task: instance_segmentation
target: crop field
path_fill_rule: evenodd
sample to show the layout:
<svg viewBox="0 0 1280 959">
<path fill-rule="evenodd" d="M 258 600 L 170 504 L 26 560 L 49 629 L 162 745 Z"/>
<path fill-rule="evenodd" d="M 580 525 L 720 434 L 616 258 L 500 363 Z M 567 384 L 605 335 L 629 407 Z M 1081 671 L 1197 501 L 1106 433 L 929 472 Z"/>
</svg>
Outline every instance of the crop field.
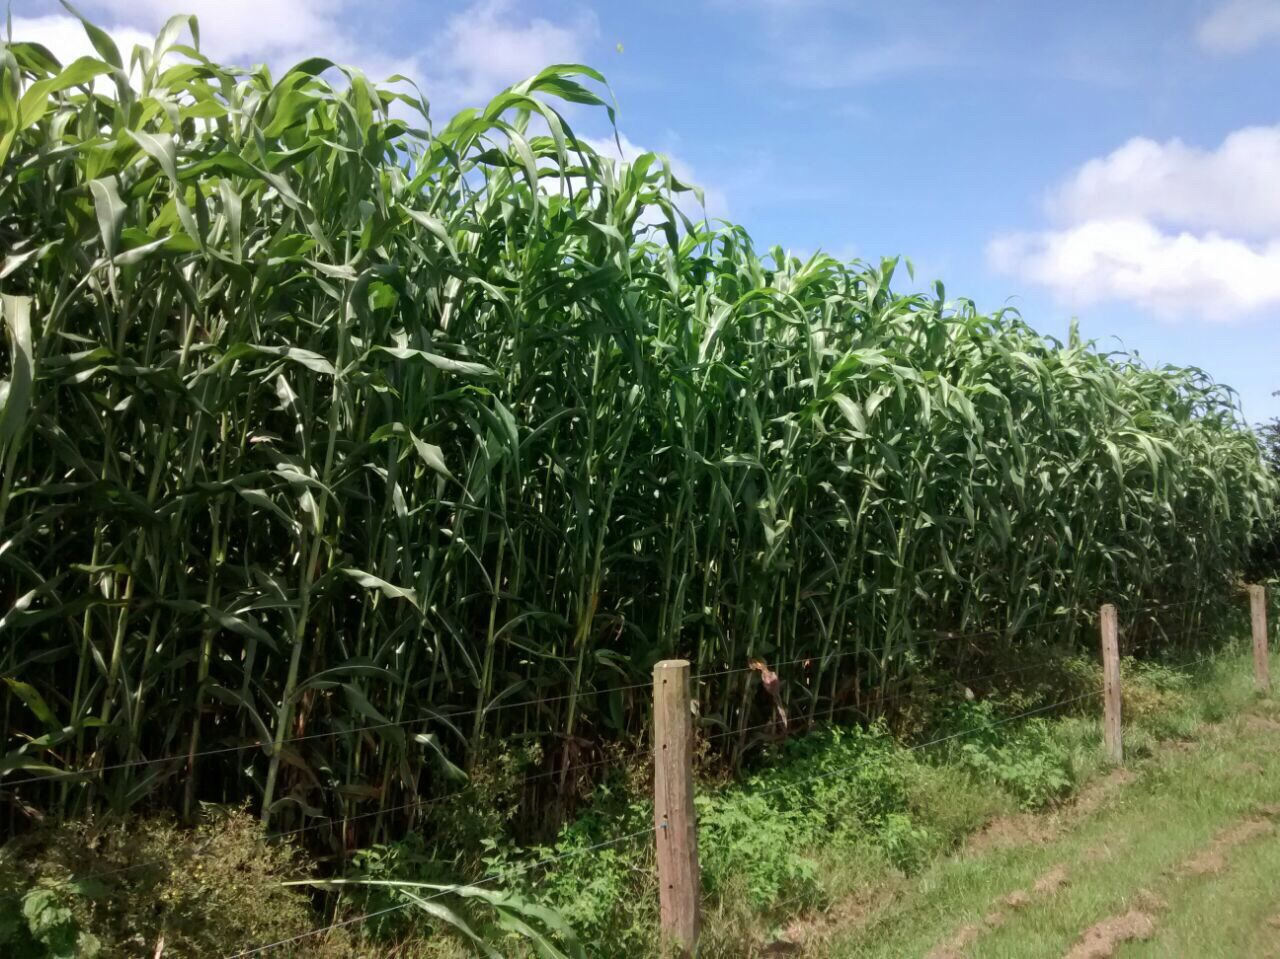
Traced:
<svg viewBox="0 0 1280 959">
<path fill-rule="evenodd" d="M 1044 337 L 1012 309 L 988 314 L 945 291 L 898 293 L 910 264 L 796 257 L 702 214 L 699 192 L 658 155 L 612 161 L 575 136 L 566 115 L 615 117 L 605 78 L 585 65 L 552 66 L 478 108 L 441 118 L 409 83 L 382 84 L 318 58 L 278 74 L 223 66 L 198 53 L 194 20 L 175 16 L 150 49 L 120 50 L 103 30 L 85 24 L 97 55 L 66 63 L 19 36 L 0 46 L 0 272 L 4 329 L 0 382 L 0 833 L 16 837 L 43 823 L 166 812 L 191 822 L 206 805 L 244 807 L 273 830 L 313 829 L 301 844 L 341 868 L 358 852 L 423 830 L 436 861 L 466 872 L 477 837 L 421 808 L 506 766 L 536 775 L 499 818 L 524 840 L 557 835 L 602 781 L 590 769 L 646 741 L 652 664 L 678 656 L 693 663 L 706 767 L 725 777 L 750 765 L 771 716 L 808 727 L 852 704 L 870 722 L 903 684 L 1016 664 L 1046 645 L 1093 651 L 1098 603 L 1124 598 L 1128 654 L 1158 658 L 1211 646 L 1253 542 L 1275 515 L 1276 485 L 1229 390 L 1198 369 L 1156 367 L 1084 340 Z M 782 679 L 776 701 L 759 690 L 772 668 Z M 934 642 L 982 633 L 983 645 Z"/>
</svg>

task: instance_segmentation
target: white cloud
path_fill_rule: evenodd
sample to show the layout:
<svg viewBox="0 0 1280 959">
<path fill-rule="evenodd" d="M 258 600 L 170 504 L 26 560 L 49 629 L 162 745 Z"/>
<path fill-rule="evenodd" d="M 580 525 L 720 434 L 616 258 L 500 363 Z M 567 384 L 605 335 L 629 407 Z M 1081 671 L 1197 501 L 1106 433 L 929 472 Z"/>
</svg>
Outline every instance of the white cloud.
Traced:
<svg viewBox="0 0 1280 959">
<path fill-rule="evenodd" d="M 1068 221 L 1078 222 L 1101 217 L 1143 217 L 1156 222 L 1262 238 L 1280 235 L 1280 126 L 1244 128 L 1228 135 L 1216 150 L 1204 150 L 1175 139 L 1163 143 L 1135 137 L 1107 156 L 1087 161 L 1072 178 L 1051 196 L 1049 209 Z"/>
<path fill-rule="evenodd" d="M 1213 320 L 1230 320 L 1262 308 L 1280 306 L 1280 239 L 1257 245 L 1211 233 L 1196 235 L 1188 232 L 1166 233 L 1142 219 L 1095 219 L 1058 231 L 1006 235 L 993 240 L 988 249 L 989 260 L 996 269 L 1017 275 L 1051 290 L 1060 300 L 1073 306 L 1087 306 L 1107 300 L 1131 302 L 1167 318 L 1194 315 Z"/>
<path fill-rule="evenodd" d="M 450 18 L 431 48 L 430 69 L 432 76 L 433 100 L 443 99 L 451 104 L 478 105 L 505 87 L 528 77 L 551 64 L 584 61 L 589 46 L 599 35 L 598 23 L 593 13 L 586 11 L 568 23 L 555 23 L 540 17 L 522 19 L 509 0 L 480 0 Z"/>
<path fill-rule="evenodd" d="M 177 0 L 99 0 L 97 6 L 121 21 L 143 27 L 155 33 L 174 12 L 193 13 L 199 21 L 202 51 L 214 59 L 248 58 L 273 60 L 279 57 L 324 56 L 341 58 L 344 53 L 356 51 L 360 46 L 349 39 L 353 31 L 343 25 L 341 17 L 344 12 L 357 12 L 357 6 L 345 0 Z"/>
<path fill-rule="evenodd" d="M 50 15 L 30 18 L 15 17 L 13 21 L 13 38 L 17 41 L 38 43 L 44 46 L 65 65 L 82 56 L 98 57 L 80 21 L 70 16 Z M 133 46 L 140 44 L 152 48 L 154 35 L 130 27 L 112 26 L 104 27 L 115 42 L 127 67 Z"/>
<path fill-rule="evenodd" d="M 215 60 L 248 63 L 266 62 L 278 70 L 306 57 L 321 56 L 362 69 L 377 81 L 399 72 L 417 80 L 441 116 L 465 105 L 482 104 L 503 88 L 555 63 L 584 61 L 600 30 L 590 10 L 563 22 L 523 15 L 512 0 L 477 0 L 450 17 L 421 48 L 401 55 L 363 39 L 357 20 L 367 12 L 358 0 L 178 0 L 88 0 L 88 15 L 131 45 L 140 41 L 148 46 L 175 8 L 195 15 L 199 23 L 202 51 Z M 15 36 L 35 39 L 78 55 L 92 52 L 79 21 L 64 14 L 15 21 Z"/>
<path fill-rule="evenodd" d="M 836 90 L 869 85 L 916 71 L 924 67 L 938 67 L 946 62 L 941 52 L 916 39 L 886 39 L 881 43 L 850 48 L 847 44 L 818 41 L 789 44 L 786 79 L 799 87 L 816 90 Z"/>
<path fill-rule="evenodd" d="M 1214 54 L 1232 54 L 1248 52 L 1270 41 L 1280 39 L 1280 0 L 1227 0 L 1213 10 L 1197 27 L 1196 38 L 1202 48 Z"/>
<path fill-rule="evenodd" d="M 179 8 L 198 17 L 202 50 L 215 60 L 264 61 L 278 69 L 306 56 L 323 56 L 358 67 L 377 80 L 398 73 L 417 80 L 431 104 L 433 117 L 439 122 L 463 106 L 483 104 L 496 93 L 554 63 L 586 62 L 599 35 L 598 20 L 589 10 L 563 22 L 523 14 L 513 0 L 477 0 L 448 19 L 422 53 L 400 56 L 357 40 L 352 21 L 362 13 L 357 0 L 180 0 Z M 174 10 L 174 0 L 96 0 L 89 11 L 90 19 L 107 24 L 126 60 L 134 44 L 152 45 L 154 36 Z M 15 20 L 14 38 L 42 42 L 65 62 L 94 52 L 79 21 L 67 14 Z M 728 205 L 722 190 L 704 187 L 707 213 L 714 217 L 727 215 Z M 668 155 L 674 175 L 690 185 L 703 186 L 689 163 Z M 648 150 L 622 136 L 623 158 L 630 160 Z M 589 141 L 602 155 L 617 156 L 617 145 L 610 139 Z M 694 215 L 691 197 L 685 209 Z"/>
<path fill-rule="evenodd" d="M 308 56 L 321 56 L 362 67 L 378 79 L 397 70 L 414 69 L 414 61 L 391 57 L 377 50 L 351 42 L 352 32 L 339 19 L 346 0 L 182 0 L 181 9 L 198 17 L 201 51 L 216 61 L 238 61 L 245 65 L 265 61 L 278 70 Z M 126 62 L 134 45 L 152 47 L 156 35 L 175 9 L 169 0 L 101 0 L 86 16 L 113 36 Z M 14 39 L 40 41 L 65 62 L 82 55 L 96 55 L 79 20 L 69 15 L 58 14 L 32 18 L 15 18 Z"/>
<path fill-rule="evenodd" d="M 998 236 L 987 247 L 990 266 L 1051 290 L 1062 302 L 1081 307 L 1102 301 L 1128 302 L 1162 316 L 1228 320 L 1280 305 L 1280 201 L 1274 186 L 1280 179 L 1280 126 L 1247 128 L 1232 132 L 1216 149 L 1203 149 L 1175 139 L 1162 143 L 1143 138 L 1132 139 L 1108 155 L 1088 161 L 1047 198 L 1046 208 L 1058 221 L 1056 228 Z"/>
</svg>

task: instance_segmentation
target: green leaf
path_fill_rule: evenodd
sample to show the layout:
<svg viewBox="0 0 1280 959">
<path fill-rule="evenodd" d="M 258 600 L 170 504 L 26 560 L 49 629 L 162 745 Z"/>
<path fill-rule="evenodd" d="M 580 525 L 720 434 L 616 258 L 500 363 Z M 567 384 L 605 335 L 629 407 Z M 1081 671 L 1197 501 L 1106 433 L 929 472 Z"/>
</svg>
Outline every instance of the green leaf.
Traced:
<svg viewBox="0 0 1280 959">
<path fill-rule="evenodd" d="M 121 230 L 126 211 L 126 207 L 119 195 L 116 181 L 114 177 L 96 179 L 90 182 L 89 186 L 93 196 L 100 234 L 108 257 L 114 256 L 118 248 Z"/>
<path fill-rule="evenodd" d="M 4 677 L 4 681 L 9 688 L 50 731 L 58 731 L 61 726 L 52 710 L 42 696 L 32 685 L 10 677 Z"/>
<path fill-rule="evenodd" d="M 361 570 L 352 568 L 344 568 L 339 571 L 354 580 L 360 585 L 367 589 L 376 590 L 388 598 L 405 600 L 414 606 L 419 606 L 415 590 L 395 586 L 373 575 Z"/>
<path fill-rule="evenodd" d="M 0 311 L 10 342 L 10 380 L 0 380 L 0 464 L 12 463 L 5 455 L 10 455 L 30 413 L 32 402 L 32 389 L 35 376 L 35 362 L 30 314 L 32 302 L 30 297 L 5 295 L 0 300 Z"/>
</svg>

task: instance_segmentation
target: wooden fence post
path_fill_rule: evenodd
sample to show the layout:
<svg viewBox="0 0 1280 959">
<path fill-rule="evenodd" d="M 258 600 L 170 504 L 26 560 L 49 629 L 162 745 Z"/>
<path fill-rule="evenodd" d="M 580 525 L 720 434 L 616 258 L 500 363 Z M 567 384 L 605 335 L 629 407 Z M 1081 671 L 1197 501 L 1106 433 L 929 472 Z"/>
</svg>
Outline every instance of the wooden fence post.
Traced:
<svg viewBox="0 0 1280 959">
<path fill-rule="evenodd" d="M 660 888 L 660 921 L 663 941 L 680 955 L 688 957 L 694 955 L 700 927 L 700 867 L 698 855 L 692 768 L 693 731 L 689 684 L 691 664 L 683 659 L 658 662 L 654 668 L 654 810 L 658 876 Z"/>
<path fill-rule="evenodd" d="M 1256 685 L 1258 690 L 1265 693 L 1270 691 L 1269 659 L 1270 655 L 1267 627 L 1266 594 L 1264 586 L 1255 584 L 1248 587 L 1250 599 L 1253 647 Z"/>
<path fill-rule="evenodd" d="M 1121 682 L 1118 643 L 1116 610 L 1113 604 L 1106 604 L 1101 607 L 1100 620 L 1103 673 L 1104 721 L 1103 734 L 1105 748 L 1110 759 L 1117 764 L 1123 763 L 1123 752 L 1121 718 Z"/>
</svg>

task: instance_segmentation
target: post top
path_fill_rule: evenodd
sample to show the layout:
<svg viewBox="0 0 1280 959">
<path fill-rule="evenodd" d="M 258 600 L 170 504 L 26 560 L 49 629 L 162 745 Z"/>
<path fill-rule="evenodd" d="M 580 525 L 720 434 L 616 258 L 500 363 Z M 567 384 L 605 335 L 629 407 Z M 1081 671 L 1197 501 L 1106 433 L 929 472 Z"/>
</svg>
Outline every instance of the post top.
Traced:
<svg viewBox="0 0 1280 959">
<path fill-rule="evenodd" d="M 664 660 L 657 662 L 654 666 L 655 673 L 657 670 L 689 668 L 690 664 L 688 660 L 682 659 L 674 659 L 670 660 Z"/>
</svg>

